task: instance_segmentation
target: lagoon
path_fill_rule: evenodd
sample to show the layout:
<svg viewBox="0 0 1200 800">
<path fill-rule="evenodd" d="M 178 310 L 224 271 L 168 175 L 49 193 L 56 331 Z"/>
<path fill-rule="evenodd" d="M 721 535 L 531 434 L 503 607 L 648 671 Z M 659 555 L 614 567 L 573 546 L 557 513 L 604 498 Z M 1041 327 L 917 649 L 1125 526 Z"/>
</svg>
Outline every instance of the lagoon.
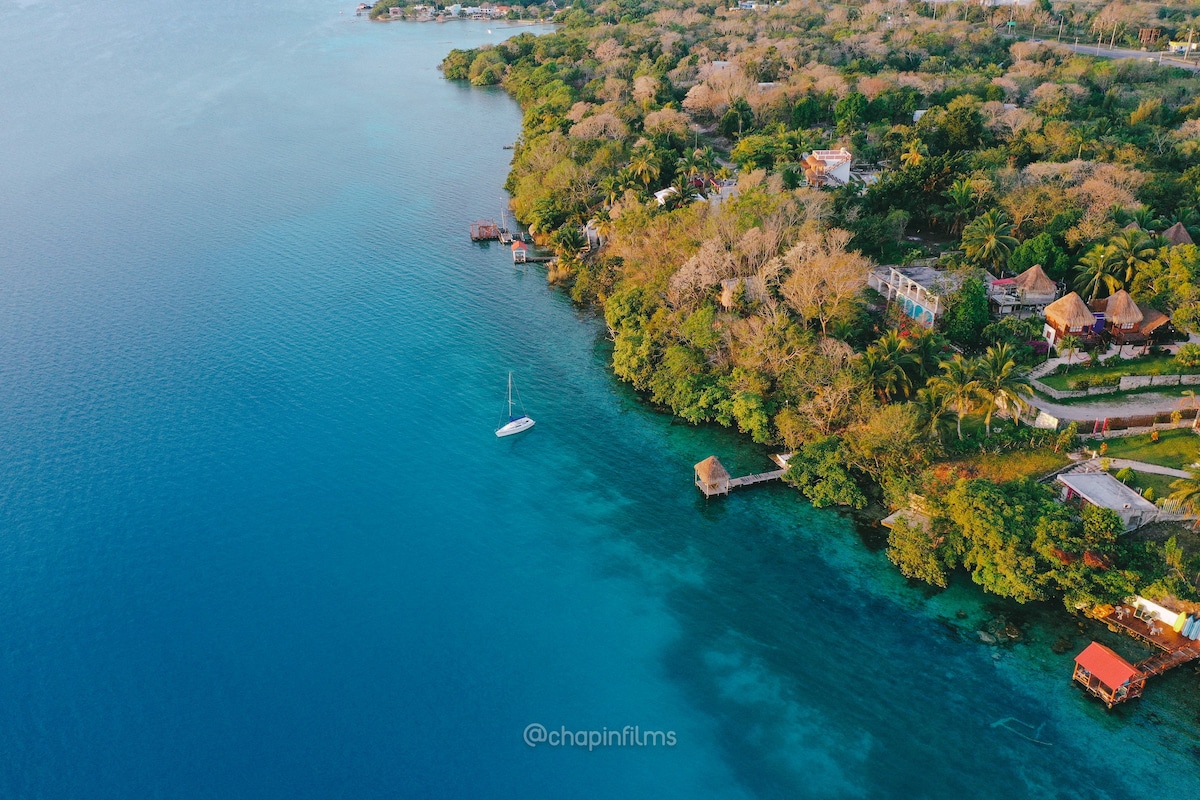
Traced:
<svg viewBox="0 0 1200 800">
<path fill-rule="evenodd" d="M 1070 660 L 1048 647 L 1064 630 L 1061 613 L 1028 612 L 1029 644 L 995 650 L 972 633 L 995 608 L 969 584 L 932 597 L 899 579 L 869 536 L 777 485 L 705 502 L 691 484 L 690 465 L 715 452 L 739 474 L 769 467 L 765 454 L 727 431 L 682 426 L 646 407 L 609 374 L 602 324 L 549 288 L 540 268 L 515 269 L 505 249 L 471 244 L 467 224 L 497 215 L 520 110 L 503 92 L 448 84 L 435 69 L 443 54 L 525 30 L 495 23 L 369 24 L 346 4 L 305 0 L 163 6 L 141 0 L 111 3 L 0 1 L 0 321 L 0 785 L 4 798 L 263 797 L 1084 798 L 1190 798 L 1196 784 L 1195 674 L 1157 678 L 1141 703 L 1110 714 L 1069 686 Z M 672 730 L 675 746 L 528 747 L 522 733 L 534 722 L 554 731 Z M 538 428 L 507 440 L 494 437 L 510 368 Z M 1042 728 L 1043 747 L 991 724 L 1008 716 Z"/>
</svg>

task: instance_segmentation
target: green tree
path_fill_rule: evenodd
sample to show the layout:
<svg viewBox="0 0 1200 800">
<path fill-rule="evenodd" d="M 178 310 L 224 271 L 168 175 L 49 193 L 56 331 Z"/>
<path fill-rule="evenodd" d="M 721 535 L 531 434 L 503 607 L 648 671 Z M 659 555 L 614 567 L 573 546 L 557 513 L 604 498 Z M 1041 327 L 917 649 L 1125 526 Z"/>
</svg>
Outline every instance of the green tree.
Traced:
<svg viewBox="0 0 1200 800">
<path fill-rule="evenodd" d="M 1045 599 L 1049 588 L 1050 569 L 1033 547 L 1039 521 L 1064 518 L 1065 506 L 1058 509 L 1049 490 L 1031 480 L 998 485 L 986 479 L 959 480 L 946 497 L 946 515 L 963 534 L 965 550 L 962 563 L 970 570 L 973 580 L 989 591 L 1024 602 Z"/>
<path fill-rule="evenodd" d="M 946 336 L 951 342 L 961 347 L 978 348 L 984 327 L 991 321 L 988 306 L 987 290 L 983 282 L 975 277 L 968 277 L 947 299 L 947 309 L 941 323 Z"/>
<path fill-rule="evenodd" d="M 801 491 L 818 508 L 839 505 L 860 509 L 866 507 L 867 499 L 846 466 L 848 459 L 841 439 L 836 436 L 828 436 L 804 445 L 790 461 L 783 480 Z"/>
<path fill-rule="evenodd" d="M 897 395 L 908 395 L 912 386 L 908 373 L 915 361 L 913 354 L 909 352 L 907 343 L 895 330 L 890 330 L 874 344 L 867 348 L 860 360 L 866 380 L 875 391 L 881 402 L 889 402 Z"/>
<path fill-rule="evenodd" d="M 1035 265 L 1041 265 L 1048 276 L 1055 280 L 1063 280 L 1070 271 L 1070 259 L 1062 248 L 1058 247 L 1048 233 L 1043 232 L 1019 245 L 1013 252 L 1009 260 L 1010 271 L 1020 273 Z"/>
<path fill-rule="evenodd" d="M 1032 397 L 1033 391 L 1026 369 L 1017 365 L 1007 343 L 989 347 L 979 362 L 978 377 L 980 395 L 986 400 L 988 409 L 985 415 L 985 431 L 990 435 L 990 422 L 994 411 L 999 410 L 1010 415 L 1018 426 L 1020 414 L 1027 404 L 1026 399 Z"/>
<path fill-rule="evenodd" d="M 941 363 L 941 374 L 930 380 L 930 389 L 947 399 L 951 408 L 955 411 L 957 419 L 957 431 L 959 440 L 963 440 L 962 421 L 970 412 L 980 397 L 980 384 L 977 378 L 978 362 L 973 359 L 966 359 L 960 354 L 956 354 L 951 358 Z"/>
<path fill-rule="evenodd" d="M 1019 244 L 1013 235 L 1011 222 L 1005 213 L 998 209 L 991 209 L 971 222 L 963 229 L 962 244 L 968 258 L 975 262 L 989 267 L 994 271 L 999 271 L 1006 265 L 1012 252 Z"/>
<path fill-rule="evenodd" d="M 943 588 L 947 586 L 949 573 L 953 566 L 939 547 L 942 538 L 933 535 L 927 524 L 915 520 L 910 522 L 905 516 L 897 517 L 888 534 L 888 558 L 906 577 L 919 580 Z"/>
<path fill-rule="evenodd" d="M 1068 334 L 1059 339 L 1059 350 L 1067 357 L 1066 370 L 1068 373 L 1072 361 L 1074 357 L 1078 352 L 1082 341 L 1076 336 L 1072 334 Z"/>
<path fill-rule="evenodd" d="M 864 94 L 857 92 L 851 92 L 836 103 L 834 111 L 838 134 L 843 136 L 852 133 L 863 123 L 869 102 Z"/>
<path fill-rule="evenodd" d="M 1120 267 L 1116 254 L 1111 247 L 1101 244 L 1096 244 L 1081 259 L 1075 269 L 1076 276 L 1075 283 L 1076 290 L 1088 302 L 1117 291 L 1124 287 L 1122 282 L 1116 273 Z"/>
<path fill-rule="evenodd" d="M 1157 250 L 1154 240 L 1140 229 L 1128 228 L 1113 236 L 1108 242 L 1113 266 L 1123 286 L 1127 287 L 1131 285 L 1139 269 L 1143 268 L 1155 257 Z"/>
<path fill-rule="evenodd" d="M 957 235 L 962 231 L 965 224 L 977 211 L 979 204 L 979 198 L 972 180 L 964 178 L 958 178 L 943 194 L 947 201 L 942 212 L 950 223 L 950 235 Z"/>
</svg>

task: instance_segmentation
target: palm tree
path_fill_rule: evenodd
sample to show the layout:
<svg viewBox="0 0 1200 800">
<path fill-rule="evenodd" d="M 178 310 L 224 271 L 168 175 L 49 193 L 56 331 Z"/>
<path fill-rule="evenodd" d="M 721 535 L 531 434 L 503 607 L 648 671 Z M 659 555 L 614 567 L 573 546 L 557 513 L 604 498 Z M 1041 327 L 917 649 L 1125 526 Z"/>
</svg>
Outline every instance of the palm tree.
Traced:
<svg viewBox="0 0 1200 800">
<path fill-rule="evenodd" d="M 1018 366 L 1013 358 L 1008 344 L 1003 343 L 989 348 L 979 362 L 979 381 L 980 393 L 988 402 L 988 409 L 985 416 L 985 429 L 990 436 L 990 422 L 993 412 L 998 409 L 1011 415 L 1015 424 L 1019 424 L 1020 411 L 1027 405 L 1025 398 L 1032 397 L 1033 389 L 1027 375 L 1027 370 Z"/>
<path fill-rule="evenodd" d="M 1098 132 L 1098 127 L 1092 123 L 1074 123 L 1068 131 L 1067 135 L 1072 144 L 1078 144 L 1077 159 L 1081 159 L 1084 148 L 1092 144 Z"/>
<path fill-rule="evenodd" d="M 941 375 L 935 377 L 930 381 L 929 389 L 945 397 L 950 407 L 956 412 L 958 438 L 962 440 L 963 436 L 961 424 L 964 417 L 969 414 L 979 396 L 980 385 L 977 379 L 978 361 L 964 358 L 961 354 L 955 354 L 952 358 L 941 362 Z"/>
<path fill-rule="evenodd" d="M 934 439 L 940 444 L 942 431 L 954 414 L 951 400 L 948 396 L 929 387 L 918 390 L 914 404 L 919 412 L 919 417 L 929 436 Z"/>
<path fill-rule="evenodd" d="M 958 235 L 967 219 L 973 215 L 978 207 L 979 201 L 974 188 L 973 182 L 967 179 L 959 178 L 942 194 L 949 201 L 945 207 L 946 215 L 951 219 L 950 235 Z"/>
<path fill-rule="evenodd" d="M 1011 222 L 1003 211 L 993 208 L 975 219 L 963 229 L 962 243 L 967 256 L 974 261 L 987 264 L 997 271 L 1005 264 L 1018 243 L 1017 239 L 1012 236 L 1012 227 Z"/>
<path fill-rule="evenodd" d="M 1059 342 L 1059 351 L 1067 355 L 1067 372 L 1069 372 L 1069 368 L 1074 356 L 1078 352 L 1081 342 L 1078 336 L 1067 334 Z"/>
<path fill-rule="evenodd" d="M 1143 206 L 1128 216 L 1131 221 L 1137 222 L 1140 228 L 1147 231 L 1159 231 L 1168 227 L 1164 220 L 1160 217 L 1158 217 L 1152 208 Z"/>
<path fill-rule="evenodd" d="M 913 360 L 912 354 L 907 351 L 907 343 L 893 330 L 881 337 L 876 344 L 871 345 L 862 356 L 862 364 L 868 381 L 875 391 L 881 402 L 887 403 L 897 394 L 907 395 L 912 387 L 906 368 L 910 366 Z"/>
<path fill-rule="evenodd" d="M 1200 509 L 1200 470 L 1194 469 L 1189 469 L 1190 477 L 1186 478 L 1181 478 L 1171 483 L 1169 487 L 1173 490 L 1168 499 L 1179 501 L 1189 514 L 1196 514 Z M 1199 519 L 1196 524 L 1200 524 Z"/>
<path fill-rule="evenodd" d="M 686 152 L 676 160 L 676 171 L 679 176 L 690 179 L 696 176 L 700 171 L 700 167 L 697 158 L 699 151 L 698 149 L 684 151 Z"/>
<path fill-rule="evenodd" d="M 906 167 L 913 167 L 918 166 L 922 162 L 927 151 L 924 145 L 918 140 L 913 140 L 907 143 L 907 149 L 899 157 L 902 165 Z"/>
<path fill-rule="evenodd" d="M 913 385 L 924 385 L 939 369 L 946 344 L 945 339 L 932 329 L 924 329 L 907 340 L 907 348 L 911 358 L 911 381 Z"/>
<path fill-rule="evenodd" d="M 1077 274 L 1075 286 L 1080 295 L 1090 302 L 1100 296 L 1102 291 L 1106 296 L 1123 288 L 1123 282 L 1114 274 L 1118 271 L 1117 256 L 1109 246 L 1097 244 L 1084 255 L 1074 270 Z"/>
<path fill-rule="evenodd" d="M 609 173 L 600 179 L 598 186 L 601 192 L 605 204 L 609 206 L 613 206 L 624 192 L 625 186 L 619 173 Z"/>
<path fill-rule="evenodd" d="M 647 187 L 660 176 L 660 167 L 656 155 L 650 147 L 639 147 L 634 150 L 629 167 L 631 175 Z"/>
<path fill-rule="evenodd" d="M 1126 286 L 1130 286 L 1138 270 L 1150 262 L 1156 255 L 1156 248 L 1154 240 L 1141 230 L 1131 228 L 1124 230 L 1110 238 L 1108 245 L 1112 250 L 1112 256 L 1118 275 Z"/>
</svg>

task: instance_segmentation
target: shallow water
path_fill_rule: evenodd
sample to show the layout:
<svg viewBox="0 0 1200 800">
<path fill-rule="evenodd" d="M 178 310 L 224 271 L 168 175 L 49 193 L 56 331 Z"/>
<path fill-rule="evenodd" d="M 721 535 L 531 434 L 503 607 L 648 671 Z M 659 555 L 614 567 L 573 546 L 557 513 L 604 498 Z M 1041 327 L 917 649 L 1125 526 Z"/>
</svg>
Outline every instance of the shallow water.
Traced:
<svg viewBox="0 0 1200 800">
<path fill-rule="evenodd" d="M 521 112 L 502 92 L 447 84 L 434 68 L 450 46 L 474 46 L 515 32 L 497 23 L 367 24 L 345 3 L 85 4 L 0 1 L 0 320 L 0 736 L 2 797 L 558 797 L 1181 798 L 1195 796 L 1197 739 L 1194 671 L 1157 680 L 1142 703 L 1110 715 L 1069 687 L 1070 657 L 1050 654 L 1060 615 L 1031 616 L 1030 643 L 998 651 L 973 641 L 986 601 L 969 584 L 932 597 L 905 584 L 840 515 L 813 510 L 784 487 L 764 486 L 707 504 L 690 484 L 690 465 L 713 452 L 741 471 L 765 467 L 764 454 L 728 432 L 680 426 L 646 408 L 609 375 L 601 326 L 548 288 L 538 267 L 516 270 L 503 247 L 471 245 L 466 226 L 503 208 L 502 184 Z M 673 730 L 675 747 L 528 748 L 521 735 L 530 722 L 556 730 Z M 537 428 L 510 440 L 493 437 L 510 368 Z M 1042 729 L 1049 749 L 989 725 L 1009 715 Z"/>
</svg>

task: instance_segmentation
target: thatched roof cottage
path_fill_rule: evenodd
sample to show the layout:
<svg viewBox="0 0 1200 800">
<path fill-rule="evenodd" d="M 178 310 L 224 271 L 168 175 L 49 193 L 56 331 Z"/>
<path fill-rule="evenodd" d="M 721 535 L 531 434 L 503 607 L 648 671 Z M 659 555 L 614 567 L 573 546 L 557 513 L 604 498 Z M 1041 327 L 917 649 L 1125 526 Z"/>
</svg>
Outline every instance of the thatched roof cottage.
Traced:
<svg viewBox="0 0 1200 800">
<path fill-rule="evenodd" d="M 1024 317 L 1043 313 L 1046 306 L 1053 302 L 1058 296 L 1058 286 L 1044 271 L 1039 263 L 1030 267 L 1015 278 L 994 280 L 989 287 L 989 298 L 993 311 L 1001 316 L 1013 314 Z"/>
<path fill-rule="evenodd" d="M 1072 335 L 1084 340 L 1096 338 L 1094 327 L 1096 323 L 1096 317 L 1076 292 L 1072 292 L 1045 307 L 1046 324 L 1043 333 L 1048 342 L 1053 345 L 1064 336 Z"/>
</svg>

